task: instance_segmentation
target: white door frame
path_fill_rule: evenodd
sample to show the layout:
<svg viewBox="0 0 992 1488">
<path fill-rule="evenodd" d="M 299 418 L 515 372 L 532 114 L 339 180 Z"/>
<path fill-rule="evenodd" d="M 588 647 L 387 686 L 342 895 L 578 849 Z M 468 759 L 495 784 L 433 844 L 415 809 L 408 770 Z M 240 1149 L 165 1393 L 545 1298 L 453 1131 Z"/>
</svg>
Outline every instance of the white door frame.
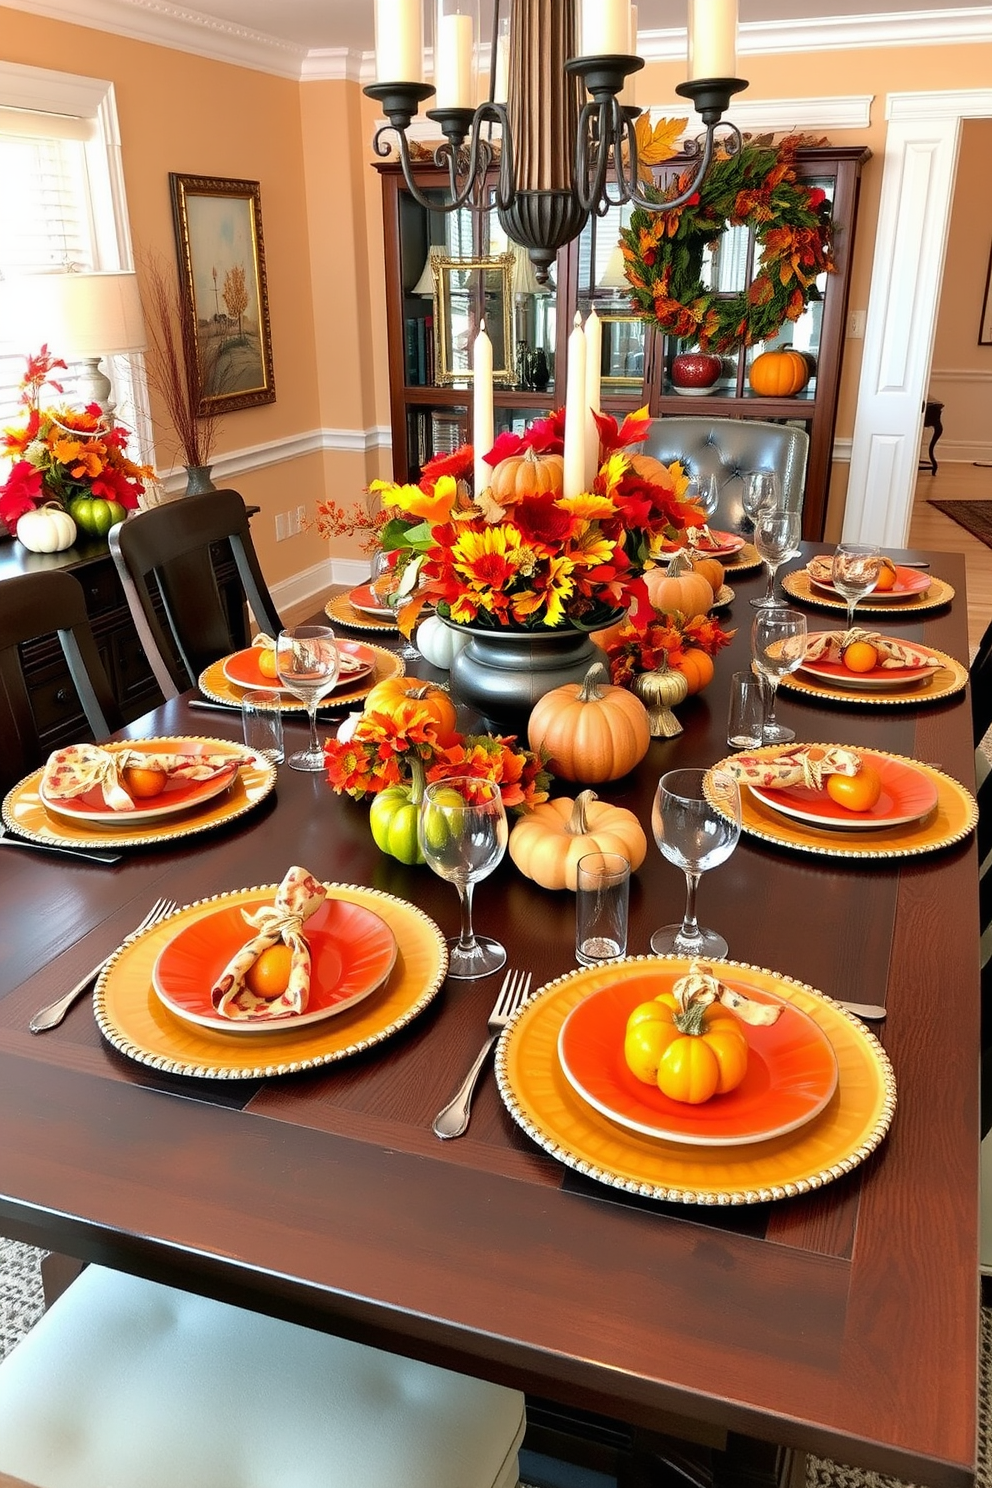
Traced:
<svg viewBox="0 0 992 1488">
<path fill-rule="evenodd" d="M 876 541 L 885 545 L 907 545 L 918 465 L 924 403 L 928 383 L 962 123 L 967 118 L 992 116 L 992 90 L 889 94 L 886 104 L 887 130 L 879 214 L 843 530 L 844 540 Z"/>
</svg>

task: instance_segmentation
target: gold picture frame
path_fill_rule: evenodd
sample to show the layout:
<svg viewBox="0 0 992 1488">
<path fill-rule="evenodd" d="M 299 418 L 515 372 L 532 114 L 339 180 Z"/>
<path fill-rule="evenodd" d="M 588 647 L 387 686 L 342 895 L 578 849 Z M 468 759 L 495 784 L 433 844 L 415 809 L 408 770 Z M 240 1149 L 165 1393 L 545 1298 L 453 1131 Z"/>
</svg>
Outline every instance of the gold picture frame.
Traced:
<svg viewBox="0 0 992 1488">
<path fill-rule="evenodd" d="M 275 393 L 261 217 L 259 182 L 169 173 L 179 265 L 183 312 L 195 343 L 203 390 L 199 413 L 222 413 L 273 402 Z"/>
<path fill-rule="evenodd" d="M 430 260 L 434 284 L 434 329 L 436 384 L 444 386 L 473 380 L 472 345 L 484 319 L 493 348 L 493 383 L 513 384 L 515 380 L 513 341 L 513 277 L 514 255 L 510 253 L 477 258 L 454 258 L 432 248 Z"/>
<path fill-rule="evenodd" d="M 622 388 L 639 388 L 643 382 L 647 337 L 647 328 L 643 317 L 631 314 L 603 314 L 599 316 L 602 325 L 601 385 Z M 638 332 L 636 336 L 631 333 L 635 326 Z"/>
</svg>

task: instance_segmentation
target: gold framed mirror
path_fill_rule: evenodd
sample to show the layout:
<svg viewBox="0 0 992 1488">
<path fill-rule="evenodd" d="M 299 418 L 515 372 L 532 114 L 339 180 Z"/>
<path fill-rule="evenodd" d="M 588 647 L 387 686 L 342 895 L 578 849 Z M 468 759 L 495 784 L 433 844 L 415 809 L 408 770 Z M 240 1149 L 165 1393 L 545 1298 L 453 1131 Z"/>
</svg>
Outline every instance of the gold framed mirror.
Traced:
<svg viewBox="0 0 992 1488">
<path fill-rule="evenodd" d="M 510 253 L 478 258 L 452 258 L 432 248 L 430 256 L 434 285 L 434 327 L 436 383 L 442 385 L 469 382 L 473 379 L 472 347 L 483 320 L 493 347 L 493 382 L 511 385 L 515 380 L 513 341 L 513 277 L 514 255 Z"/>
</svg>

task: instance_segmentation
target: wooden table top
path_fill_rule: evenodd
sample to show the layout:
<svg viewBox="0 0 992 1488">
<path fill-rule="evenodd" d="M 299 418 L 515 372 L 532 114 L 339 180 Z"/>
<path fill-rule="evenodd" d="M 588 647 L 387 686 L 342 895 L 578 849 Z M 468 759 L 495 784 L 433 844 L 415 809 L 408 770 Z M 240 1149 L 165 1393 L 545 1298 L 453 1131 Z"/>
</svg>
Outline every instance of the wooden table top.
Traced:
<svg viewBox="0 0 992 1488">
<path fill-rule="evenodd" d="M 103 1042 L 85 1000 L 58 1031 L 33 1038 L 27 1018 L 117 945 L 161 892 L 185 902 L 234 888 L 278 881 L 293 862 L 327 879 L 370 885 L 418 903 L 449 935 L 457 930 L 456 892 L 425 868 L 407 868 L 377 853 L 365 805 L 334 796 L 321 778 L 281 769 L 276 794 L 241 822 L 188 843 L 133 852 L 115 869 L 13 850 L 0 853 L 3 952 L 0 981 L 0 1230 L 9 1236 L 177 1284 L 469 1372 L 647 1428 L 735 1431 L 946 1488 L 968 1484 L 974 1468 L 978 1314 L 978 913 L 974 841 L 900 864 L 841 862 L 787 851 L 749 838 L 701 883 L 700 917 L 726 934 L 734 959 L 772 967 L 834 996 L 889 1006 L 879 1036 L 894 1065 L 900 1099 L 889 1136 L 864 1166 L 807 1197 L 729 1211 L 629 1200 L 566 1169 L 528 1140 L 503 1109 L 491 1073 L 481 1082 L 468 1135 L 442 1144 L 429 1127 L 478 1049 L 500 977 L 446 986 L 424 1014 L 383 1046 L 325 1071 L 252 1083 L 179 1079 L 130 1061 Z M 975 784 L 968 696 L 922 707 L 832 706 L 781 691 L 778 713 L 804 739 L 869 745 L 935 763 L 972 789 Z M 599 790 L 602 797 L 633 808 L 647 826 L 657 776 L 677 763 L 707 765 L 724 755 L 728 676 L 746 662 L 758 576 L 733 579 L 738 597 L 724 623 L 740 627 L 708 690 L 679 708 L 684 734 L 653 746 L 634 776 Z M 527 883 L 508 860 L 476 890 L 476 928 L 499 936 L 536 986 L 573 968 L 574 899 Z M 684 881 L 653 847 L 632 885 L 629 952 L 646 952 L 652 929 L 681 915 Z M 940 554 L 933 569 L 959 592 L 953 607 L 886 623 L 885 630 L 937 646 L 967 663 L 963 562 Z M 129 731 L 239 737 L 238 717 L 192 711 L 180 698 Z M 286 725 L 289 746 L 304 737 L 296 723 Z M 810 609 L 810 627 L 837 618 Z"/>
</svg>

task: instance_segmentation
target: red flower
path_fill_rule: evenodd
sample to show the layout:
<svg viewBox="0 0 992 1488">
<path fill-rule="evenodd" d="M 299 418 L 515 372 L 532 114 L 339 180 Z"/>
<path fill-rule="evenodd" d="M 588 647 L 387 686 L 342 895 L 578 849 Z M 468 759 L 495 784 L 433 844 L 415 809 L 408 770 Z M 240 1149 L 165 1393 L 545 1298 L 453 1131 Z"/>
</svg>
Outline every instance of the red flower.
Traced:
<svg viewBox="0 0 992 1488">
<path fill-rule="evenodd" d="M 19 517 L 33 508 L 43 495 L 42 472 L 23 459 L 14 465 L 6 482 L 0 489 L 0 517 L 12 532 Z"/>
<path fill-rule="evenodd" d="M 472 446 L 465 443 L 454 451 L 437 455 L 422 467 L 420 486 L 426 493 L 432 491 L 435 483 L 443 474 L 452 476 L 457 480 L 470 478 L 473 472 L 474 462 Z"/>
<path fill-rule="evenodd" d="M 557 496 L 550 491 L 536 495 L 523 497 L 513 509 L 513 521 L 527 542 L 540 544 L 549 548 L 556 548 L 574 532 L 575 520 L 570 514 L 557 505 Z"/>
</svg>

